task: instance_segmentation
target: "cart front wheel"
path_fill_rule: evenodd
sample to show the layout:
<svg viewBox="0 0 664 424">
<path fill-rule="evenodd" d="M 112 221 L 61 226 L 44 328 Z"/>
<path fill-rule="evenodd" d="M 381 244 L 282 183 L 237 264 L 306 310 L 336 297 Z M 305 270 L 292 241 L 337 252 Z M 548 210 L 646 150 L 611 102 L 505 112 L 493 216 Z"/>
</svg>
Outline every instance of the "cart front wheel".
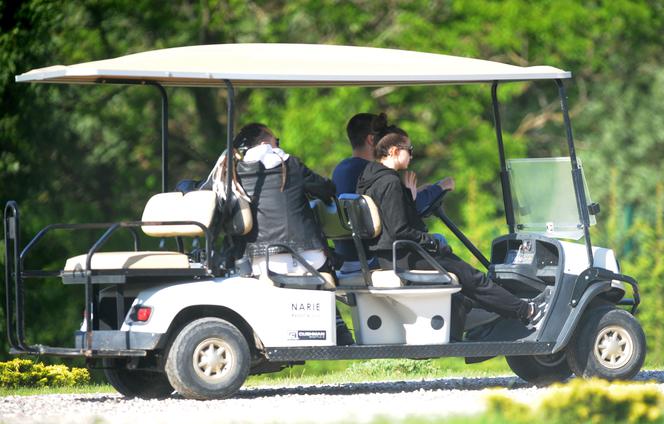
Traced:
<svg viewBox="0 0 664 424">
<path fill-rule="evenodd" d="M 623 380 L 630 379 L 638 373 L 644 362 L 646 350 L 646 343 L 643 331 L 637 320 L 626 311 L 618 309 L 612 309 L 604 313 L 587 313 L 572 339 L 568 348 L 568 360 L 570 367 L 578 377 L 598 377 L 610 380 Z"/>
<path fill-rule="evenodd" d="M 524 380 L 537 385 L 546 385 L 565 380 L 571 376 L 572 372 L 566 360 L 565 352 L 561 352 L 551 355 L 525 356 L 507 356 L 506 360 L 511 370 L 518 376 Z"/>
<path fill-rule="evenodd" d="M 224 320 L 217 318 L 204 318 L 193 321 L 183 328 L 174 340 L 168 355 L 165 368 L 170 382 L 178 393 L 187 398 L 198 399 L 212 399 L 225 398 L 231 396 L 237 392 L 244 382 L 249 373 L 250 361 L 250 354 L 248 345 L 243 335 L 235 326 Z"/>
</svg>

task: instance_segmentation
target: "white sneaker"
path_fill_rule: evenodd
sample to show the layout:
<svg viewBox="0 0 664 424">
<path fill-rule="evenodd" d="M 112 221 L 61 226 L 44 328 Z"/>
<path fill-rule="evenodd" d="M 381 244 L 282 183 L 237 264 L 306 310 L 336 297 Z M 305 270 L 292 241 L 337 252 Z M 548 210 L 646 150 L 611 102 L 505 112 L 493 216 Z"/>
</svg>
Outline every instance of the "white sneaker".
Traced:
<svg viewBox="0 0 664 424">
<path fill-rule="evenodd" d="M 546 287 L 540 294 L 533 298 L 528 302 L 529 308 L 528 324 L 534 327 L 538 327 L 539 323 L 545 315 L 548 309 L 549 304 L 548 304 L 550 296 L 551 291 L 549 287 Z"/>
</svg>

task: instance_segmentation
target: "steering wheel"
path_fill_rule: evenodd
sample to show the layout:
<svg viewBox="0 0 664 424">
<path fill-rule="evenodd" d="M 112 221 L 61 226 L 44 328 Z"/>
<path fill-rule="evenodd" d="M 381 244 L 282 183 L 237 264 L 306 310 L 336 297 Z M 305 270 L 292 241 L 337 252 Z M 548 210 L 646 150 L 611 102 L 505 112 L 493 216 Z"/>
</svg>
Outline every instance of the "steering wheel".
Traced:
<svg viewBox="0 0 664 424">
<path fill-rule="evenodd" d="M 427 217 L 434 213 L 441 205 L 443 201 L 445 196 L 450 190 L 443 190 L 423 211 L 419 213 L 419 216 L 423 218 Z"/>
</svg>

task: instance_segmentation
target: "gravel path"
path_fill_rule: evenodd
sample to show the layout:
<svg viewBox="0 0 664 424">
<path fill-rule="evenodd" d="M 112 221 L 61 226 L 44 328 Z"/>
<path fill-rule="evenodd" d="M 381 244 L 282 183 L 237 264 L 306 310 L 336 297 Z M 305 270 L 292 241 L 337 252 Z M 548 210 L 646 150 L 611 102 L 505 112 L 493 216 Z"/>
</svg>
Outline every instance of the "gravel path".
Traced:
<svg viewBox="0 0 664 424">
<path fill-rule="evenodd" d="M 497 388 L 515 399 L 531 403 L 546 393 L 548 389 L 534 387 L 515 377 L 494 377 L 490 378 L 453 378 L 419 381 L 383 382 L 287 387 L 264 387 L 243 389 L 232 399 L 212 401 L 195 401 L 174 397 L 163 400 L 126 399 L 116 394 L 47 395 L 21 397 L 11 396 L 0 398 L 0 422 L 7 424 L 133 424 L 144 421 L 154 424 L 192 422 L 217 423 L 314 423 L 367 422 L 379 416 L 398 418 L 410 415 L 436 416 L 481 413 L 485 407 L 484 395 Z M 636 378 L 641 381 L 654 380 L 664 393 L 664 371 L 643 371 Z"/>
</svg>

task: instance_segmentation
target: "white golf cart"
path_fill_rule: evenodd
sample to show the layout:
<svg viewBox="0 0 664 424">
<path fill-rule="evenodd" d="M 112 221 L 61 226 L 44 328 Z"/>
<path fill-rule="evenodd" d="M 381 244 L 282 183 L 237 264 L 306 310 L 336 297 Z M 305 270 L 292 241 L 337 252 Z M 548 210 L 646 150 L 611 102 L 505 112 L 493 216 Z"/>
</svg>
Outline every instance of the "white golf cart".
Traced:
<svg viewBox="0 0 664 424">
<path fill-rule="evenodd" d="M 590 202 L 580 162 L 575 152 L 563 80 L 571 78 L 571 73 L 547 66 L 521 67 L 480 60 L 399 50 L 323 45 L 239 44 L 198 46 L 151 51 L 107 60 L 38 69 L 16 76 L 16 82 L 82 84 L 127 84 L 157 86 L 162 96 L 162 191 L 147 201 L 141 221 L 106 224 L 52 224 L 40 231 L 25 247 L 21 247 L 18 204 L 10 200 L 5 207 L 4 226 L 6 248 L 5 309 L 11 353 L 86 357 L 91 366 L 102 366 L 110 383 L 125 396 L 162 397 L 176 390 L 185 397 L 201 399 L 232 397 L 249 375 L 270 372 L 307 360 L 337 359 L 466 357 L 469 363 L 504 354 L 514 373 L 531 382 L 542 383 L 563 380 L 572 375 L 628 380 L 642 368 L 646 350 L 644 334 L 634 315 L 639 303 L 637 282 L 621 273 L 612 250 L 592 246 L 589 232 L 599 208 Z M 213 238 L 240 237 L 252 227 L 250 207 L 231 193 L 231 172 L 227 177 L 226 201 L 220 206 L 213 191 L 168 192 L 168 102 L 165 86 L 219 87 L 228 89 L 228 124 L 226 164 L 233 167 L 234 88 L 438 85 L 484 83 L 491 85 L 504 205 L 509 233 L 494 240 L 488 260 L 444 214 L 440 199 L 426 212 L 439 217 L 489 271 L 494 280 L 515 294 L 528 299 L 542 293 L 549 299 L 544 319 L 535 327 L 451 302 L 452 295 L 461 290 L 454 277 L 432 260 L 436 270 L 370 270 L 361 243 L 381 232 L 380 217 L 370 198 L 351 194 L 340 196 L 334 207 L 312 202 L 328 239 L 352 239 L 359 248 L 362 272 L 340 276 L 336 285 L 331 275 L 316 271 L 300 255 L 285 248 L 283 255 L 305 268 L 298 276 L 270 270 L 270 255 L 266 254 L 268 272 L 254 276 L 247 264 L 218 261 L 224 255 Z M 558 86 L 569 151 L 569 158 L 505 159 L 497 92 L 500 83 L 547 79 Z M 82 327 L 75 335 L 74 347 L 54 347 L 25 343 L 23 279 L 60 276 L 64 284 L 84 284 L 86 306 Z M 62 271 L 26 270 L 23 265 L 35 245 L 51 231 L 78 231 L 102 228 L 107 231 L 84 254 L 63 259 Z M 356 345 L 337 346 L 335 327 L 335 300 L 343 299 L 351 308 Z M 177 239 L 177 251 L 141 251 L 138 227 L 148 236 Z M 132 250 L 120 252 L 101 251 L 104 245 L 118 230 L 129 230 L 135 239 Z M 182 240 L 189 237 L 205 237 L 204 247 L 186 252 Z M 394 247 L 414 249 L 427 256 L 417 244 L 397 240 Z M 626 286 L 631 286 L 632 298 L 625 298 Z"/>
</svg>

